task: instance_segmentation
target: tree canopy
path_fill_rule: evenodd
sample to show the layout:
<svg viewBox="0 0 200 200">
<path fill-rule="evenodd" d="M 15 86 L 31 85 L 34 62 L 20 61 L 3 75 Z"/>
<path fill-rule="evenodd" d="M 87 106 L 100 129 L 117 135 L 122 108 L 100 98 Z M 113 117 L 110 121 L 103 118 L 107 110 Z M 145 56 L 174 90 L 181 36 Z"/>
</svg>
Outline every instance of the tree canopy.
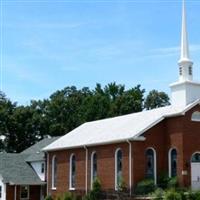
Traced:
<svg viewBox="0 0 200 200">
<path fill-rule="evenodd" d="M 18 106 L 17 103 L 10 101 L 3 92 L 0 92 L 0 151 L 13 152 L 20 152 L 41 139 L 48 136 L 62 136 L 85 122 L 137 112 L 147 109 L 151 109 L 163 106 L 169 105 L 169 97 L 163 92 L 159 92 L 155 90 L 150 91 L 145 99 L 145 90 L 139 85 L 129 89 L 126 89 L 124 85 L 117 84 L 114 82 L 102 87 L 101 84 L 96 84 L 96 87 L 92 90 L 86 86 L 81 89 L 78 89 L 74 86 L 64 88 L 53 93 L 48 99 L 40 100 L 32 100 L 28 106 Z"/>
<path fill-rule="evenodd" d="M 163 92 L 160 92 L 156 90 L 151 90 L 153 91 L 150 91 L 146 98 L 144 103 L 144 107 L 149 110 L 150 109 L 166 106 L 170 104 L 169 102 L 169 98 L 167 94 Z"/>
</svg>

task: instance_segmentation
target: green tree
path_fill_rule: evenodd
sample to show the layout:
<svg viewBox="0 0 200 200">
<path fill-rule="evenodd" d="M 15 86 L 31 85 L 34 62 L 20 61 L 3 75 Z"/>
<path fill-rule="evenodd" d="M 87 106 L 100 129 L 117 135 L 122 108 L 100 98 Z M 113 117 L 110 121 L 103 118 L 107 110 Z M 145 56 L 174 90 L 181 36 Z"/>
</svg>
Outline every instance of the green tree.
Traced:
<svg viewBox="0 0 200 200">
<path fill-rule="evenodd" d="M 165 106 L 170 105 L 169 98 L 167 94 L 163 92 L 160 92 L 156 90 L 151 90 L 153 91 L 150 91 L 145 100 L 144 104 L 144 108 L 148 109 L 147 110 L 156 108 Z"/>
<path fill-rule="evenodd" d="M 7 136 L 8 136 L 9 129 L 11 117 L 13 113 L 15 108 L 16 108 L 16 103 L 12 103 L 6 96 L 3 92 L 0 92 L 0 151 L 2 151 L 6 150 L 7 146 L 7 142 L 8 140 Z"/>
<path fill-rule="evenodd" d="M 143 88 L 142 90 L 140 85 L 137 85 L 137 86 L 128 90 L 123 92 L 122 94 L 117 97 L 115 102 L 113 104 L 113 114 L 114 116 L 127 114 L 137 112 L 139 112 L 143 110 L 144 93 L 145 91 Z"/>
<path fill-rule="evenodd" d="M 8 131 L 6 134 L 6 140 L 7 146 L 6 150 L 9 152 L 20 152 L 33 144 L 40 139 L 37 134 L 36 129 L 37 123 L 36 125 L 33 121 L 34 110 L 32 110 L 30 106 L 19 106 L 14 109 L 13 113 L 10 117 L 10 121 L 8 127 Z"/>
<path fill-rule="evenodd" d="M 85 98 L 87 98 L 87 96 L 91 95 L 91 91 L 87 88 L 83 88 L 80 90 L 76 90 L 78 89 L 74 86 L 70 87 L 67 87 L 60 91 L 58 91 L 51 95 L 50 98 L 49 103 L 47 107 L 47 118 L 50 124 L 49 127 L 49 134 L 54 136 L 57 135 L 62 135 L 70 131 L 84 122 L 86 121 L 83 117 L 82 111 L 81 107 Z"/>
<path fill-rule="evenodd" d="M 6 97 L 4 93 L 0 92 L 0 151 L 15 152 L 19 152 L 45 137 L 48 135 L 53 136 L 60 136 L 65 134 L 87 121 L 91 121 L 142 111 L 144 106 L 148 109 L 164 106 L 169 104 L 169 98 L 165 93 L 152 90 L 147 96 L 144 103 L 144 91 L 139 84 L 135 87 L 128 89 L 126 89 L 124 85 L 113 83 L 112 82 L 103 87 L 97 82 L 95 89 L 91 90 L 87 87 L 83 87 L 82 89 L 78 89 L 74 86 L 64 88 L 55 92 L 47 99 L 37 101 L 33 100 L 26 106 L 19 106 L 15 103 L 13 103 Z"/>
</svg>

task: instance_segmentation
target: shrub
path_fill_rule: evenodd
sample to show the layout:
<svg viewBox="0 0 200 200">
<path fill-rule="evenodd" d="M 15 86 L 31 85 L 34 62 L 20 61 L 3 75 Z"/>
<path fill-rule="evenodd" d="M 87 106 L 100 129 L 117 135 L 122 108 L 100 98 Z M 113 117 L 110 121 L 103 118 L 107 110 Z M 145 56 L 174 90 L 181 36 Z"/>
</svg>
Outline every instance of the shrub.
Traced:
<svg viewBox="0 0 200 200">
<path fill-rule="evenodd" d="M 164 200 L 182 200 L 181 195 L 181 194 L 174 190 L 170 190 L 166 192 L 164 196 Z"/>
<path fill-rule="evenodd" d="M 71 194 L 73 193 L 67 192 L 65 193 L 64 194 L 62 200 L 74 200 L 75 199 L 73 195 Z"/>
<path fill-rule="evenodd" d="M 166 188 L 170 189 L 177 188 L 178 186 L 178 182 L 177 177 L 173 177 L 169 178 L 167 173 L 161 173 L 159 177 L 158 178 L 158 186 L 163 189 L 168 189 Z"/>
<path fill-rule="evenodd" d="M 176 191 L 181 195 L 181 199 L 184 200 L 188 200 L 187 196 L 188 198 L 188 189 L 184 188 L 176 188 Z"/>
<path fill-rule="evenodd" d="M 139 195 L 143 195 L 148 194 L 154 192 L 156 188 L 154 182 L 154 180 L 152 179 L 146 179 L 142 181 L 137 184 L 135 191 L 135 193 Z"/>
<path fill-rule="evenodd" d="M 178 186 L 178 182 L 177 177 L 171 177 L 173 178 L 169 178 L 168 184 L 168 188 L 177 188 Z"/>
<path fill-rule="evenodd" d="M 83 199 L 84 200 L 91 200 L 90 194 L 88 194 L 84 196 Z"/>
<path fill-rule="evenodd" d="M 168 186 L 170 179 L 171 178 L 169 178 L 167 173 L 161 173 L 159 177 L 158 178 L 158 187 L 163 188 L 161 189 L 166 189 Z"/>
<path fill-rule="evenodd" d="M 56 198 L 56 200 L 76 200 L 77 199 L 76 196 L 75 196 L 71 193 L 69 192 L 65 192 L 67 193 L 57 195 Z M 52 198 L 50 199 L 46 199 L 49 200 L 54 200 Z"/>
<path fill-rule="evenodd" d="M 123 178 L 121 178 L 119 182 L 118 187 L 117 186 L 118 191 L 126 191 L 127 189 L 126 184 Z"/>
<path fill-rule="evenodd" d="M 88 194 L 83 197 L 83 200 L 98 200 L 99 199 L 99 195 L 93 191 L 90 191 Z"/>
<path fill-rule="evenodd" d="M 155 200 L 163 200 L 164 192 L 161 188 L 157 188 L 159 189 L 156 189 L 154 193 L 152 193 L 151 197 Z"/>
<path fill-rule="evenodd" d="M 58 195 L 57 197 L 56 195 L 56 200 L 63 200 L 60 198 L 62 197 Z"/>
<path fill-rule="evenodd" d="M 200 191 L 196 191 L 198 192 L 195 192 L 195 200 L 200 200 Z"/>
<path fill-rule="evenodd" d="M 45 197 L 45 200 L 53 200 L 52 196 L 50 195 L 49 195 Z"/>
<path fill-rule="evenodd" d="M 183 191 L 179 191 L 180 196 L 181 194 L 181 199 L 183 200 L 187 200 L 187 196 L 185 192 Z"/>
<path fill-rule="evenodd" d="M 101 184 L 99 179 L 97 178 L 95 178 L 94 183 L 93 181 L 92 188 L 93 188 L 88 194 L 83 197 L 83 200 L 96 200 L 100 199 L 99 196 L 100 196 L 101 188 Z"/>
<path fill-rule="evenodd" d="M 189 191 L 187 200 L 200 200 L 200 191 L 194 191 L 196 192 L 192 191 Z"/>
<path fill-rule="evenodd" d="M 101 183 L 99 178 L 95 178 L 95 180 L 93 182 L 92 187 L 92 191 L 97 192 L 95 193 L 99 193 L 101 190 Z"/>
</svg>

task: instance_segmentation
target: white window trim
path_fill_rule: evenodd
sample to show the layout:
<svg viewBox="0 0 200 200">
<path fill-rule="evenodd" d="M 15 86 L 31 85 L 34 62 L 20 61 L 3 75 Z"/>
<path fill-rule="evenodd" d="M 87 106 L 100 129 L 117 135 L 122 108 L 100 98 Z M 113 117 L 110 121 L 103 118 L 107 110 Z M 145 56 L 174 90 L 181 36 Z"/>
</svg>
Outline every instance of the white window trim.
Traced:
<svg viewBox="0 0 200 200">
<path fill-rule="evenodd" d="M 74 155 L 75 157 L 75 155 L 73 152 L 70 156 L 70 163 L 69 176 L 69 190 L 75 190 L 75 187 L 72 187 L 72 159 Z M 76 157 L 75 158 L 76 160 Z"/>
<path fill-rule="evenodd" d="M 29 199 L 30 197 L 30 189 L 29 185 L 22 185 L 24 186 L 20 186 L 20 199 L 25 200 Z M 26 198 L 21 198 L 21 187 L 28 187 L 28 197 Z"/>
<path fill-rule="evenodd" d="M 149 149 L 152 150 L 153 150 L 154 158 L 154 184 L 157 185 L 157 157 L 156 150 L 152 147 L 150 147 L 146 149 L 146 153 Z"/>
<path fill-rule="evenodd" d="M 171 169 L 171 154 L 172 150 L 176 150 L 177 153 L 177 149 L 174 147 L 173 147 L 169 149 L 168 154 L 168 174 L 170 179 L 172 176 L 172 175 L 171 172 L 172 174 Z"/>
<path fill-rule="evenodd" d="M 55 154 L 52 158 L 52 188 L 50 189 L 55 190 L 56 190 L 54 179 L 55 179 L 55 170 L 54 172 L 55 168 L 55 162 L 56 156 Z"/>
<path fill-rule="evenodd" d="M 93 173 L 94 169 L 93 166 L 94 156 L 96 153 L 96 151 L 93 151 L 91 155 L 91 190 L 93 186 L 93 180 L 94 182 L 93 177 Z"/>
<path fill-rule="evenodd" d="M 117 176 L 117 157 L 118 151 L 122 151 L 122 149 L 121 148 L 117 148 L 115 152 L 115 188 L 116 192 L 118 189 Z M 122 160 L 123 158 L 123 153 L 122 155 Z"/>
</svg>

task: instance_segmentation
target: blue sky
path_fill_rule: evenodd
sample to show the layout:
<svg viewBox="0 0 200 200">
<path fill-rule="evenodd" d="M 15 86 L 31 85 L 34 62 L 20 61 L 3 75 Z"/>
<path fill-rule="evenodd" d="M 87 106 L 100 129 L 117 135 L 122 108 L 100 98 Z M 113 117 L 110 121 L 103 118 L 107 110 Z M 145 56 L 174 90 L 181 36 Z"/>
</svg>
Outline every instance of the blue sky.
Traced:
<svg viewBox="0 0 200 200">
<path fill-rule="evenodd" d="M 12 101 L 16 101 L 20 104 L 28 104 L 31 99 L 39 99 L 48 98 L 51 93 L 66 86 L 74 85 L 80 88 L 86 85 L 93 89 L 97 82 L 103 85 L 115 81 L 121 84 L 125 84 L 127 88 L 140 84 L 148 91 L 152 89 L 162 90 L 170 94 L 168 85 L 178 79 L 178 72 L 177 61 L 179 58 L 179 52 L 181 21 L 181 1 L 132 0 L 74 0 L 70 1 L 48 0 L 43 1 L 31 0 L 2 0 L 3 20 L 3 41 L 1 45 L 3 52 L 2 57 L 3 67 L 3 90 Z M 186 1 L 187 9 L 187 17 L 191 56 L 194 62 L 194 79 L 200 79 L 200 29 L 199 25 L 200 17 L 200 0 L 192 1 Z"/>
</svg>

